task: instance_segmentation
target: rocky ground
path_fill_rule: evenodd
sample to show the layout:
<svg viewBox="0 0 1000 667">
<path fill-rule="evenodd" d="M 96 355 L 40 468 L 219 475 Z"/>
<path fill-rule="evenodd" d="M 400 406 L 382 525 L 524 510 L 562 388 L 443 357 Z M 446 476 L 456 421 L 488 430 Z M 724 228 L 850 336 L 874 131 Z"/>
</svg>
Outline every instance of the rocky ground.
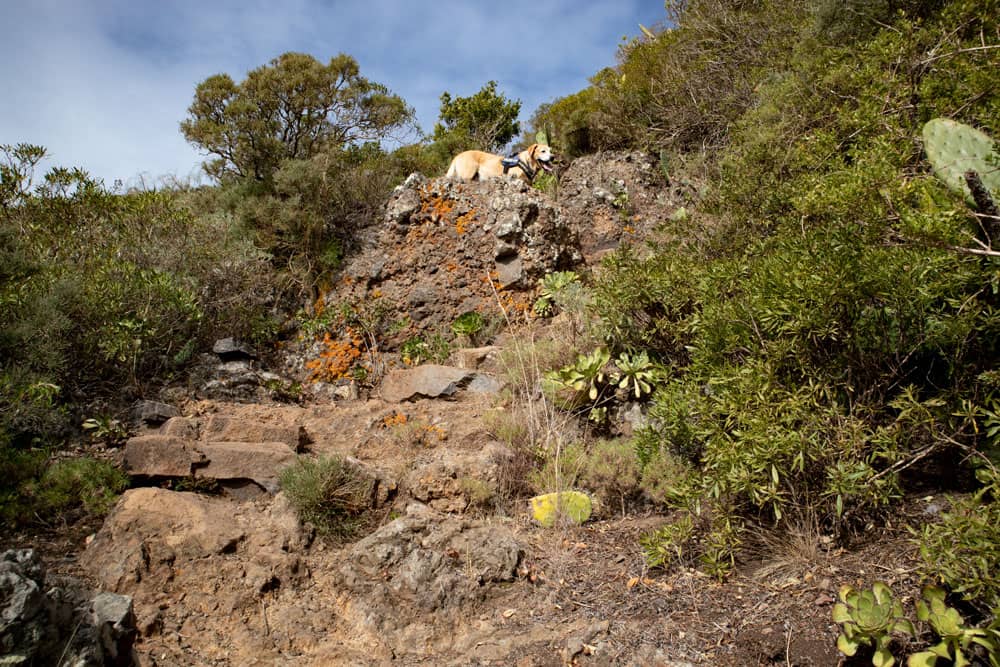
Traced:
<svg viewBox="0 0 1000 667">
<path fill-rule="evenodd" d="M 500 405 L 508 378 L 497 347 L 455 351 L 446 363 L 410 367 L 402 363 L 397 344 L 410 335 L 431 334 L 464 312 L 531 303 L 539 276 L 556 269 L 585 269 L 626 238 L 642 238 L 685 203 L 686 188 L 665 183 L 656 162 L 639 153 L 581 158 L 564 171 L 553 197 L 512 183 L 455 184 L 412 176 L 389 200 L 384 221 L 364 231 L 360 248 L 325 301 L 385 299 L 403 322 L 393 340 L 381 342 L 380 382 L 309 382 L 313 340 L 288 346 L 270 367 L 237 345 L 222 345 L 185 387 L 173 387 L 136 417 L 144 425 L 117 455 L 135 480 L 104 524 L 17 537 L 18 546 L 35 545 L 52 573 L 78 577 L 96 589 L 133 598 L 136 631 L 135 654 L 141 665 L 732 665 L 837 665 L 832 607 L 838 586 L 884 580 L 905 596 L 914 592 L 913 553 L 902 528 L 866 536 L 865 547 L 846 552 L 809 527 L 776 543 L 762 539 L 724 584 L 691 570 L 650 571 L 643 560 L 638 538 L 667 519 L 647 509 L 602 507 L 587 524 L 541 528 L 531 519 L 511 451 L 484 417 Z M 372 479 L 370 523 L 354 538 L 322 539 L 300 522 L 279 488 L 277 472 L 297 457 L 336 454 L 349 458 Z M 306 383 L 294 402 L 274 390 L 292 381 Z"/>
</svg>

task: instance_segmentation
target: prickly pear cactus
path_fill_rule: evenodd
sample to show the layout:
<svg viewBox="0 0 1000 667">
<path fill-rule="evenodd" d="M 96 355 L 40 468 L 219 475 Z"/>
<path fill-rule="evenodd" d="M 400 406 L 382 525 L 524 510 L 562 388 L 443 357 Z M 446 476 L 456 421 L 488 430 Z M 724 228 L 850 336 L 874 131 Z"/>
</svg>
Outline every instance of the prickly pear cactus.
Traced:
<svg viewBox="0 0 1000 667">
<path fill-rule="evenodd" d="M 994 199 L 1000 196 L 1000 164 L 993 139 L 984 133 L 970 126 L 945 118 L 935 118 L 925 124 L 922 132 L 925 151 L 937 177 L 942 180 L 953 190 L 963 194 L 971 203 L 972 197 L 964 176 L 967 171 L 974 171 L 978 173 L 984 185 Z"/>
<path fill-rule="evenodd" d="M 531 499 L 532 517 L 544 527 L 550 527 L 554 525 L 558 516 L 563 516 L 578 524 L 584 523 L 591 516 L 592 506 L 590 498 L 584 493 L 573 491 L 565 491 L 537 496 Z"/>
<path fill-rule="evenodd" d="M 535 141 L 539 144 L 549 145 L 547 132 L 544 130 L 539 130 L 536 134 Z"/>
</svg>

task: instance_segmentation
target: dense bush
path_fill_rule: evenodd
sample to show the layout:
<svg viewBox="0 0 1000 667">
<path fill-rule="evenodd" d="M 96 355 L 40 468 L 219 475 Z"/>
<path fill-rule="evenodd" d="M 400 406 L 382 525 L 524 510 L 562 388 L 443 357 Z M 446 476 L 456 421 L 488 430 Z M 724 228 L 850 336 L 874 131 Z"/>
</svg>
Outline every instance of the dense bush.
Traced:
<svg viewBox="0 0 1000 667">
<path fill-rule="evenodd" d="M 306 293 L 316 285 L 330 283 L 331 276 L 352 246 L 357 230 L 376 221 L 391 190 L 413 171 L 433 171 L 439 167 L 425 149 L 418 145 L 387 152 L 374 143 L 326 149 L 307 159 L 284 160 L 273 176 L 273 186 L 267 190 L 245 183 L 227 185 L 232 197 L 228 205 L 235 216 L 252 236 L 257 247 L 267 255 L 273 268 Z"/>
<path fill-rule="evenodd" d="M 21 451 L 9 448 L 0 449 L 0 470 L 3 474 L 3 481 L 0 485 L 0 524 L 10 527 L 39 526 L 54 527 L 81 517 L 99 518 L 109 512 L 118 496 L 128 485 L 127 477 L 110 463 L 90 458 L 69 459 L 48 461 L 45 453 L 40 451 Z"/>
<path fill-rule="evenodd" d="M 967 203 L 932 176 L 919 144 L 923 122 L 940 115 L 957 119 L 998 135 L 1000 91 L 994 84 L 1000 53 L 988 46 L 1000 39 L 997 2 L 729 3 L 708 1 L 672 4 L 674 28 L 624 46 L 618 67 L 598 74 L 586 92 L 555 102 L 538 113 L 538 125 L 586 128 L 599 147 L 668 148 L 681 157 L 715 148 L 708 171 L 718 177 L 687 225 L 712 225 L 709 235 L 670 224 L 667 244 L 642 250 L 626 247 L 606 260 L 594 288 L 594 305 L 611 348 L 646 350 L 673 373 L 656 391 L 649 428 L 636 439 L 636 455 L 644 469 L 664 460 L 693 466 L 659 491 L 663 499 L 703 518 L 682 529 L 667 529 L 646 541 L 647 552 L 667 558 L 679 544 L 701 534 L 699 552 L 707 568 L 722 573 L 735 553 L 744 524 L 774 525 L 804 511 L 841 536 L 877 518 L 911 488 L 935 484 L 969 490 L 969 472 L 937 481 L 933 462 L 966 451 L 993 451 L 997 388 L 991 377 L 1000 358 L 996 260 L 982 258 L 980 221 Z M 936 545 L 961 544 L 961 558 L 990 566 L 997 536 L 968 525 L 969 541 L 955 541 L 954 532 L 973 514 L 958 512 L 923 539 Z M 955 579 L 957 557 L 927 564 L 930 577 Z M 985 592 L 957 579 L 951 586 L 982 598 Z"/>
<path fill-rule="evenodd" d="M 276 289 L 257 251 L 241 237 L 231 217 L 194 214 L 175 192 L 113 192 L 80 170 L 52 169 L 32 185 L 28 173 L 34 165 L 18 158 L 18 147 L 5 147 L 8 185 L 21 177 L 20 187 L 8 188 L 0 218 L 0 296 L 5 314 L 0 329 L 0 427 L 15 445 L 27 444 L 34 436 L 49 444 L 65 433 L 67 409 L 88 395 L 90 400 L 120 402 L 141 393 L 148 384 L 176 372 L 192 355 L 221 333 L 253 338 L 266 329 Z"/>
</svg>

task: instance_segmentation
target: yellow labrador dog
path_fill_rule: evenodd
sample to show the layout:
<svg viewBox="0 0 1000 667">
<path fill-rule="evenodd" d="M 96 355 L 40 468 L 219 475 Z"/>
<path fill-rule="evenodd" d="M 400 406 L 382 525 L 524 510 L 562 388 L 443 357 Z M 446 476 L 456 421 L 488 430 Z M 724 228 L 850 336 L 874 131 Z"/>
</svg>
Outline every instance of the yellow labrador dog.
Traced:
<svg viewBox="0 0 1000 667">
<path fill-rule="evenodd" d="M 445 176 L 449 178 L 456 178 L 467 181 L 506 177 L 523 177 L 530 185 L 539 169 L 552 173 L 553 152 L 548 145 L 535 143 L 516 155 L 509 158 L 477 150 L 471 150 L 463 152 L 454 157 Z"/>
</svg>

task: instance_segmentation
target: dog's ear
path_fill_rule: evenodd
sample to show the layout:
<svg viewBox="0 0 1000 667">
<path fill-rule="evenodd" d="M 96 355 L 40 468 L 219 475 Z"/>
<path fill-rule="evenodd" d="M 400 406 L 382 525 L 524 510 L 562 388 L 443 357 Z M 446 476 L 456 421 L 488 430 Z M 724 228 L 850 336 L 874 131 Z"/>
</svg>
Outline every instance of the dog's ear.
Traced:
<svg viewBox="0 0 1000 667">
<path fill-rule="evenodd" d="M 539 144 L 535 143 L 531 145 L 530 145 L 528 149 L 528 153 L 530 158 L 534 159 L 539 146 Z"/>
</svg>

